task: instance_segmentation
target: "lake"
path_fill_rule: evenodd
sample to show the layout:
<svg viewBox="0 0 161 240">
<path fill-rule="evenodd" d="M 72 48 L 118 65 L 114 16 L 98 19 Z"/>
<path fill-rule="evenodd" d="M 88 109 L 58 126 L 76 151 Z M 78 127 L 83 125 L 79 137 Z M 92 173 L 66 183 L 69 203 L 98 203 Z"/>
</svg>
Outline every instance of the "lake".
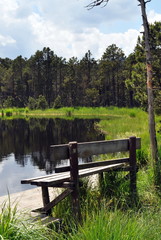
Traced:
<svg viewBox="0 0 161 240">
<path fill-rule="evenodd" d="M 23 185 L 19 182 L 23 179 L 49 174 L 54 172 L 55 166 L 67 164 L 67 161 L 50 162 L 50 145 L 67 143 L 70 141 L 76 141 L 80 142 L 104 140 L 104 135 L 99 132 L 95 126 L 99 119 L 85 120 L 87 119 L 77 119 L 71 120 L 59 119 L 33 118 L 27 119 L 20 119 L 6 120 L 0 119 L 0 177 L 1 181 L 0 188 L 0 196 L 17 192 L 33 188 L 33 186 L 28 185 Z M 90 159 L 80 159 L 84 162 Z"/>
</svg>

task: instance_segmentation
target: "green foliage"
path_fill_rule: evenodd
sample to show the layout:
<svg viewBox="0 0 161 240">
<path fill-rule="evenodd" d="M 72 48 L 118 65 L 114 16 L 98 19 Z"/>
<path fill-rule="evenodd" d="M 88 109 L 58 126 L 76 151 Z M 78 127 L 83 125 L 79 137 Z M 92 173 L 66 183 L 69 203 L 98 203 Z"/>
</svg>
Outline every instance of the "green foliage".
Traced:
<svg viewBox="0 0 161 240">
<path fill-rule="evenodd" d="M 41 109 L 46 109 L 46 107 L 52 107 L 56 108 L 65 107 L 88 106 L 94 107 L 95 106 L 141 107 L 142 109 L 147 110 L 146 74 L 146 70 L 144 46 L 144 37 L 139 37 L 138 41 L 133 53 L 126 57 L 123 51 L 114 44 L 109 45 L 98 61 L 93 58 L 90 49 L 86 52 L 82 59 L 78 60 L 77 57 L 71 57 L 68 61 L 62 57 L 58 57 L 50 48 L 44 47 L 41 51 L 39 50 L 33 55 L 29 59 L 25 59 L 20 56 L 13 60 L 7 59 L 1 59 L 0 64 L 0 68 L 1 74 L 0 79 L 1 89 L 0 87 L 1 103 L 2 107 L 22 107 L 29 106 L 30 109 L 36 109 L 37 107 L 31 99 L 32 98 L 44 103 L 38 103 Z M 160 92 L 161 86 L 161 72 L 160 68 L 161 62 L 160 54 L 161 38 L 161 22 L 156 22 L 150 25 L 150 41 L 153 58 L 153 78 L 154 98 L 154 104 L 156 113 L 160 114 L 161 110 L 160 102 L 161 102 Z M 45 99 L 39 99 L 39 96 L 43 96 Z"/>
<path fill-rule="evenodd" d="M 134 53 L 129 56 L 126 61 L 127 61 L 128 66 L 126 74 L 128 76 L 126 80 L 126 87 L 133 91 L 134 98 L 137 103 L 144 109 L 146 110 L 147 109 L 146 76 L 146 65 L 144 49 L 145 48 L 144 39 L 144 35 L 141 39 L 139 36 L 137 44 L 135 48 Z M 161 74 L 160 66 L 161 62 L 160 56 L 161 38 L 161 22 L 154 22 L 156 23 L 150 25 L 150 45 L 152 53 L 153 78 L 154 100 L 154 105 L 156 113 L 160 114 L 161 108 L 160 103 L 161 98 L 160 96 L 161 82 L 160 78 Z"/>
<path fill-rule="evenodd" d="M 54 102 L 53 106 L 56 110 L 57 109 L 62 107 L 61 99 L 60 95 L 58 95 Z"/>
<path fill-rule="evenodd" d="M 149 158 L 147 150 L 143 147 L 141 149 L 137 150 L 137 159 L 138 167 L 141 168 L 147 165 L 148 163 Z"/>
<path fill-rule="evenodd" d="M 13 97 L 9 96 L 5 101 L 4 99 L 3 106 L 6 108 L 10 108 L 15 106 L 14 99 Z"/>
<path fill-rule="evenodd" d="M 161 235 L 160 228 L 160 221 L 161 213 L 148 211 L 146 212 L 140 212 L 136 213 L 132 211 L 124 212 L 116 210 L 117 211 L 112 212 L 107 208 L 102 207 L 101 211 L 92 213 L 89 214 L 86 220 L 83 224 L 83 226 L 80 226 L 77 233 L 72 235 L 72 234 L 66 239 L 77 240 L 91 240 L 95 239 L 104 240 L 110 239 L 108 240 L 144 240 L 142 239 L 151 240 L 159 240 Z"/>
<path fill-rule="evenodd" d="M 37 102 L 33 97 L 29 97 L 28 104 L 28 108 L 32 110 L 37 109 Z"/>
<path fill-rule="evenodd" d="M 128 115 L 132 118 L 136 117 L 136 114 L 133 112 L 132 112 Z"/>
<path fill-rule="evenodd" d="M 93 106 L 91 107 L 97 106 L 99 97 L 99 91 L 95 88 L 89 88 L 85 90 L 86 96 L 87 107 L 88 106 Z"/>
<path fill-rule="evenodd" d="M 30 220 L 29 220 L 24 216 L 26 215 L 19 212 L 18 212 L 16 207 L 15 205 L 12 209 L 9 201 L 9 204 L 4 203 L 1 207 L 0 218 L 0 239 L 4 239 L 21 240 L 30 240 L 28 239 L 35 240 L 45 240 L 58 239 L 58 234 L 53 231 L 52 231 L 46 227 L 43 226 L 39 223 L 32 223 L 30 218 Z"/>
<path fill-rule="evenodd" d="M 44 96 L 43 95 L 39 95 L 38 99 L 37 100 L 37 108 L 40 109 L 44 110 L 48 108 L 48 104 Z"/>
<path fill-rule="evenodd" d="M 12 113 L 12 109 L 8 109 L 5 111 L 5 115 L 8 117 L 12 116 L 13 112 Z"/>
</svg>

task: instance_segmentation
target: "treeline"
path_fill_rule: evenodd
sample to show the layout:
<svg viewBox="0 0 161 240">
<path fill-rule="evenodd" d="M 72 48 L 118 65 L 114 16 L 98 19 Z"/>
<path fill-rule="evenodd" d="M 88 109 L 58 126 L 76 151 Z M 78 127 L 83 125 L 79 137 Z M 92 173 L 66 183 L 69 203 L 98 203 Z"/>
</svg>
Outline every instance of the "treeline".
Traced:
<svg viewBox="0 0 161 240">
<path fill-rule="evenodd" d="M 141 38 L 139 37 L 133 53 L 126 57 L 122 49 L 118 48 L 115 44 L 108 46 L 100 59 L 96 61 L 92 56 L 90 49 L 81 60 L 74 56 L 68 60 L 58 56 L 49 48 L 44 47 L 42 51 L 38 51 L 28 59 L 19 56 L 13 60 L 6 58 L 0 58 L 0 93 L 1 107 L 24 107 L 28 106 L 30 109 L 54 107 L 56 108 L 66 106 L 106 106 L 131 107 L 138 106 L 146 109 L 147 105 L 146 84 L 146 71 L 144 47 L 144 36 Z M 150 26 L 150 39 L 153 56 L 154 84 L 155 105 L 158 112 L 161 111 L 161 22 L 156 22 Z"/>
</svg>

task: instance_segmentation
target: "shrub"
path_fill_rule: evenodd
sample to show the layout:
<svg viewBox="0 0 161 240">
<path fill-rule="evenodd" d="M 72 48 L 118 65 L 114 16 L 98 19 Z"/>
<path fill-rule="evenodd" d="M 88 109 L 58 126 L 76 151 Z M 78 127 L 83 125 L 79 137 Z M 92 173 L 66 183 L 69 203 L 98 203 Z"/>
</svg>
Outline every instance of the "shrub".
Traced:
<svg viewBox="0 0 161 240">
<path fill-rule="evenodd" d="M 36 100 L 32 97 L 29 97 L 28 104 L 28 108 L 32 110 L 36 109 L 37 108 L 37 104 Z"/>
<path fill-rule="evenodd" d="M 59 94 L 58 96 L 55 100 L 53 106 L 53 107 L 57 109 L 62 107 L 61 100 L 61 98 Z"/>
<path fill-rule="evenodd" d="M 8 96 L 10 97 L 6 97 L 8 98 L 4 101 L 3 106 L 6 108 L 13 107 L 14 105 L 14 98 L 12 96 Z"/>
<path fill-rule="evenodd" d="M 40 109 L 44 110 L 48 108 L 48 104 L 45 97 L 43 95 L 39 95 L 39 96 L 37 100 L 37 108 Z"/>
<path fill-rule="evenodd" d="M 12 110 L 11 109 L 7 109 L 5 112 L 6 116 L 8 117 L 12 116 Z"/>
</svg>

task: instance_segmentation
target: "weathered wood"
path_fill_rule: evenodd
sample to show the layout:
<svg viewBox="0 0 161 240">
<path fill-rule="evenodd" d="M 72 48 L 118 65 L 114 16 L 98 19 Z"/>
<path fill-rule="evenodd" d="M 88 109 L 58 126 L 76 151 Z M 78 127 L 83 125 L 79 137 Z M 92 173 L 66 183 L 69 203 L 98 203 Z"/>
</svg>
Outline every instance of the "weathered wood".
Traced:
<svg viewBox="0 0 161 240">
<path fill-rule="evenodd" d="M 119 172 L 126 172 L 131 170 L 131 167 L 127 166 L 124 166 L 117 169 L 115 169 L 112 171 Z"/>
<path fill-rule="evenodd" d="M 53 178 L 53 174 L 52 173 L 51 178 L 49 174 L 45 179 L 44 176 L 41 180 L 40 178 L 36 179 L 33 180 L 29 182 L 32 185 L 48 187 L 59 187 L 59 184 L 63 186 L 64 181 L 71 181 L 70 176 L 70 172 L 64 172 L 66 173 L 61 173 L 61 175 L 57 176 L 58 174 L 57 172 Z M 118 164 L 113 164 L 105 166 L 100 166 L 91 168 L 83 169 L 79 170 L 79 174 L 78 177 L 81 178 L 92 175 L 93 174 L 97 174 L 97 173 L 109 171 L 113 169 L 117 169 L 121 168 L 125 166 L 125 163 L 116 163 Z M 74 185 L 73 181 L 72 183 L 71 182 L 72 186 Z M 25 180 L 22 182 L 26 183 Z"/>
<path fill-rule="evenodd" d="M 67 145 L 67 144 L 52 146 L 51 150 L 52 154 L 52 161 L 54 159 L 53 155 L 55 155 L 57 159 L 70 159 L 70 166 L 58 168 L 56 168 L 56 173 L 49 175 L 28 179 L 23 180 L 20 182 L 24 184 L 28 183 L 32 185 L 42 186 L 42 195 L 43 199 L 44 207 L 36 210 L 43 212 L 51 213 L 51 208 L 55 206 L 59 202 L 63 199 L 70 194 L 72 198 L 73 212 L 75 219 L 79 221 L 81 217 L 80 215 L 79 194 L 79 178 L 85 177 L 94 174 L 100 174 L 100 177 L 103 181 L 103 172 L 112 171 L 129 171 L 129 174 L 124 177 L 124 179 L 130 178 L 130 188 L 133 201 L 136 197 L 136 174 L 137 170 L 136 161 L 136 149 L 139 149 L 141 145 L 141 141 L 140 138 L 132 137 L 128 139 L 108 141 L 91 142 L 87 143 L 82 143 L 72 142 Z M 88 157 L 94 155 L 104 154 L 118 152 L 123 152 L 125 151 L 129 151 L 129 158 L 113 159 L 97 162 L 87 163 L 78 165 L 78 157 Z M 50 202 L 48 191 L 48 187 L 57 187 L 68 188 L 64 192 L 57 197 L 57 198 Z"/>
<path fill-rule="evenodd" d="M 83 169 L 79 171 L 79 176 L 80 178 L 85 177 L 96 174 L 103 172 L 111 171 L 112 170 L 117 169 L 124 166 L 124 163 L 120 163 L 118 164 L 114 164 L 107 166 L 95 167 L 93 168 Z"/>
<path fill-rule="evenodd" d="M 71 193 L 72 193 L 73 190 L 72 189 L 68 189 L 66 190 L 60 194 L 60 195 L 50 202 L 45 206 L 44 207 L 42 210 L 46 212 L 50 211 L 52 208 L 65 198 Z"/>
<path fill-rule="evenodd" d="M 37 216 L 32 218 L 32 222 L 41 222 L 42 225 L 47 226 L 52 223 L 59 223 L 60 224 L 62 220 L 58 218 L 55 218 L 51 216 L 47 216 L 46 214 L 41 214 Z"/>
<path fill-rule="evenodd" d="M 21 184 L 29 184 L 33 185 L 42 186 L 41 183 L 41 182 L 45 181 L 47 182 L 49 181 L 53 181 L 53 183 L 56 178 L 58 184 L 58 182 L 61 182 L 68 181 L 69 179 L 69 172 L 65 173 L 60 173 L 54 174 L 56 173 L 52 174 L 43 176 L 34 178 L 26 179 L 21 180 Z M 58 180 L 60 179 L 61 181 Z M 37 183 L 39 183 L 40 181 L 40 184 Z"/>
<path fill-rule="evenodd" d="M 32 210 L 32 212 L 40 212 L 44 214 L 45 213 L 49 213 L 49 210 L 51 213 L 51 209 L 56 205 L 70 194 L 73 190 L 72 189 L 68 189 L 63 192 L 53 200 L 44 206 L 44 207 Z"/>
<path fill-rule="evenodd" d="M 93 155 L 97 155 L 111 153 L 128 151 L 129 149 L 129 139 L 120 139 L 122 140 L 103 141 L 89 142 L 79 143 L 77 144 L 78 152 L 78 157 L 88 157 Z M 69 152 L 67 143 L 62 145 L 52 145 L 50 149 L 50 160 L 52 161 L 65 159 L 69 159 Z M 141 145 L 141 143 L 140 138 L 137 138 L 136 141 L 136 148 L 139 149 Z"/>
<path fill-rule="evenodd" d="M 129 161 L 130 165 L 130 188 L 132 197 L 135 202 L 136 194 L 136 174 L 137 170 L 136 163 L 136 137 L 130 137 L 129 142 L 129 157 L 130 163 Z"/>
<path fill-rule="evenodd" d="M 129 158 L 120 158 L 122 159 L 117 159 L 107 160 L 103 161 L 95 162 L 86 163 L 78 165 L 79 170 L 82 169 L 93 168 L 91 167 L 107 166 L 112 164 L 123 163 L 127 163 L 129 162 Z M 66 166 L 62 167 L 59 167 L 55 168 L 55 172 L 58 173 L 63 172 L 70 171 L 70 166 Z"/>
<path fill-rule="evenodd" d="M 70 176 L 72 183 L 73 181 L 74 186 L 73 190 L 71 194 L 72 200 L 73 212 L 76 221 L 80 221 L 81 216 L 80 215 L 80 211 L 79 194 L 79 184 L 78 167 L 78 155 L 77 146 L 77 142 L 70 142 L 69 145 L 69 150 L 70 168 Z"/>
<path fill-rule="evenodd" d="M 48 175 L 45 179 L 44 176 L 41 180 L 41 178 L 35 179 L 29 182 L 32 185 L 48 187 L 57 187 L 62 184 L 62 188 L 63 186 L 64 181 L 70 181 L 70 172 L 64 172 L 66 173 L 61 173 L 61 176 L 57 176 L 57 173 L 53 178 L 53 174 L 52 176 Z M 107 166 L 102 166 L 91 168 L 90 168 L 79 170 L 79 178 L 80 178 L 94 174 L 96 174 L 102 171 L 107 171 L 113 168 L 114 169 L 119 168 L 125 165 L 124 164 L 124 163 L 120 164 L 114 164 Z M 25 183 L 29 183 L 24 180 L 21 182 Z M 73 185 L 73 183 L 69 183 L 72 185 Z M 65 186 L 67 184 L 64 184 L 64 188 Z"/>
<path fill-rule="evenodd" d="M 28 184 L 33 181 L 35 180 L 44 179 L 42 178 L 46 179 L 49 175 L 47 175 L 43 176 L 37 177 L 26 179 L 21 180 L 21 184 Z M 55 174 L 50 174 L 50 178 L 51 177 L 53 176 L 54 178 Z"/>
<path fill-rule="evenodd" d="M 48 206 L 48 204 L 50 201 L 48 187 L 41 186 L 43 187 L 41 187 L 42 191 L 42 197 L 44 208 L 47 204 Z M 47 212 L 50 214 L 51 212 L 52 211 Z"/>
<path fill-rule="evenodd" d="M 66 188 L 73 189 L 74 185 L 74 183 L 72 182 L 62 182 L 64 183 L 54 184 L 54 187 L 59 188 Z"/>
</svg>

